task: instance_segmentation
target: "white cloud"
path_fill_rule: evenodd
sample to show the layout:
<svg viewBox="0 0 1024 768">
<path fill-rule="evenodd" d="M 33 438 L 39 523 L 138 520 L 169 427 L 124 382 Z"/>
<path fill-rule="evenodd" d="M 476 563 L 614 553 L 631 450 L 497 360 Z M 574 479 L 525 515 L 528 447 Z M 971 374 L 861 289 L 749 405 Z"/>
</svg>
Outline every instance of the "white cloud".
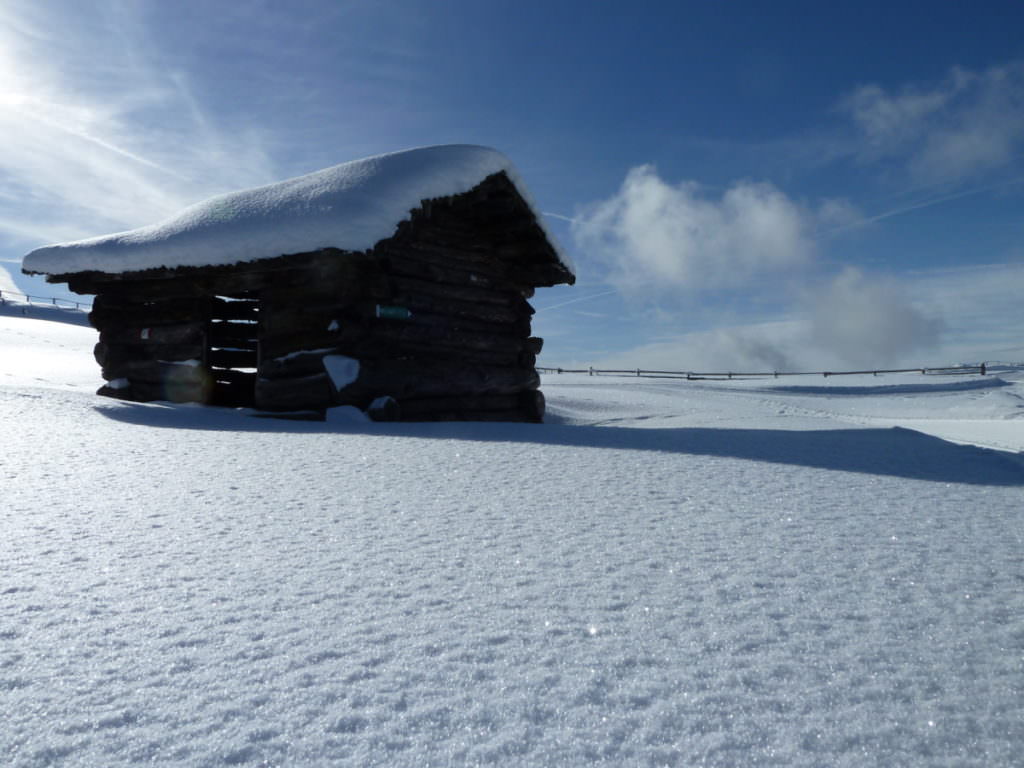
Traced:
<svg viewBox="0 0 1024 768">
<path fill-rule="evenodd" d="M 707 197 L 696 183 L 686 181 L 674 186 L 664 181 L 652 166 L 646 165 L 630 169 L 617 195 L 579 212 L 572 225 L 573 238 L 583 251 L 610 266 L 608 281 L 628 295 L 666 295 L 675 293 L 736 288 L 764 275 L 783 274 L 808 264 L 813 259 L 816 216 L 769 183 L 737 182 L 718 199 Z"/>
<path fill-rule="evenodd" d="M 859 87 L 840 102 L 840 110 L 852 118 L 863 140 L 860 156 L 867 161 L 894 159 L 902 163 L 918 183 L 929 184 L 963 180 L 1009 164 L 1016 158 L 1024 144 L 1024 62 L 1018 61 L 979 72 L 956 68 L 940 83 L 928 88 L 909 86 L 894 92 L 873 84 Z"/>
</svg>

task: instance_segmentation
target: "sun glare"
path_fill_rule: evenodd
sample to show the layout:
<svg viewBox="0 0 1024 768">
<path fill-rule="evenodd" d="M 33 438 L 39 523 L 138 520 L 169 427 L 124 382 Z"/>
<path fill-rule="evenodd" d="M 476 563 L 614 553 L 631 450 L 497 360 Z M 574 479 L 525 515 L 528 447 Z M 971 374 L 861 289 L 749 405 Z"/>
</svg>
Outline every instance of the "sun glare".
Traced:
<svg viewBox="0 0 1024 768">
<path fill-rule="evenodd" d="M 21 92 L 15 91 L 0 91 L 0 107 L 15 108 L 25 105 L 29 100 L 28 96 Z"/>
</svg>

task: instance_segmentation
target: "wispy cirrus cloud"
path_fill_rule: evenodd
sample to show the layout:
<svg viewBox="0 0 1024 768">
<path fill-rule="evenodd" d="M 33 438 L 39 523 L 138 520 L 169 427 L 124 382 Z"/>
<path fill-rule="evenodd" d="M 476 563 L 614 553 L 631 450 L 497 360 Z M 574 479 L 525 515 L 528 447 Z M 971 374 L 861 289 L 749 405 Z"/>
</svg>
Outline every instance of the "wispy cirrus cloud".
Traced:
<svg viewBox="0 0 1024 768">
<path fill-rule="evenodd" d="M 0 238 L 13 247 L 87 236 L 149 223 L 210 194 L 272 180 L 271 163 L 257 134 L 219 129 L 193 96 L 186 72 L 165 69 L 136 4 L 111 0 L 88 4 L 9 1 L 0 10 L 0 134 L 5 138 L 0 157 L 0 188 L 4 203 L 0 213 Z"/>
<path fill-rule="evenodd" d="M 928 185 L 974 179 L 1018 160 L 1024 147 L 1024 61 L 1014 61 L 982 71 L 953 68 L 941 82 L 926 86 L 910 84 L 898 89 L 888 89 L 876 84 L 864 84 L 840 99 L 838 110 L 852 121 L 861 139 L 855 153 L 864 162 L 897 162 L 920 184 Z"/>
</svg>

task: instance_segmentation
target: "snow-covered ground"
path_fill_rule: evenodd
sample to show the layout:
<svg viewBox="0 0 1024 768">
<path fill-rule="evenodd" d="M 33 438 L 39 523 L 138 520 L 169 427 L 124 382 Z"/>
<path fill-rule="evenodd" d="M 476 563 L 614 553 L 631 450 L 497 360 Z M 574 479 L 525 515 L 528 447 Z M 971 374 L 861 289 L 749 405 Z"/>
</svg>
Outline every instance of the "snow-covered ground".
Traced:
<svg viewBox="0 0 1024 768">
<path fill-rule="evenodd" d="M 859 379 L 699 382 L 547 376 L 548 424 L 372 424 L 345 413 L 325 424 L 258 419 L 243 411 L 123 403 L 93 396 L 100 382 L 88 327 L 44 319 L 60 311 L 7 306 L 0 315 L 0 417 L 3 428 L 0 558 L 0 764 L 7 766 L 252 765 L 1001 766 L 1021 765 L 1024 739 L 1024 372 L 1006 371 L 983 377 L 897 376 Z"/>
</svg>

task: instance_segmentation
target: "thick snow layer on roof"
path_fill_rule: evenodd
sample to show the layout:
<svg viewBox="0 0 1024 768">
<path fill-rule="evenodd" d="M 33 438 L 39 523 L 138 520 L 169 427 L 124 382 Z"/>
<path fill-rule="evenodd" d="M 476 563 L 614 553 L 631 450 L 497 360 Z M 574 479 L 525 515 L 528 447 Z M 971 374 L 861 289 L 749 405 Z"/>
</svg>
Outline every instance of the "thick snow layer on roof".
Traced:
<svg viewBox="0 0 1024 768">
<path fill-rule="evenodd" d="M 526 201 L 529 197 L 506 156 L 491 148 L 469 145 L 446 145 L 407 150 L 345 163 L 300 177 L 257 188 L 221 195 L 189 207 L 166 221 L 130 231 L 35 249 L 23 259 L 23 270 L 28 273 L 65 274 L 86 271 L 118 273 L 165 267 L 225 265 L 332 247 L 352 251 L 363 251 L 395 233 L 396 226 L 424 200 L 467 192 L 493 173 L 505 171 Z M 558 256 L 571 271 L 572 266 L 561 252 Z"/>
</svg>

